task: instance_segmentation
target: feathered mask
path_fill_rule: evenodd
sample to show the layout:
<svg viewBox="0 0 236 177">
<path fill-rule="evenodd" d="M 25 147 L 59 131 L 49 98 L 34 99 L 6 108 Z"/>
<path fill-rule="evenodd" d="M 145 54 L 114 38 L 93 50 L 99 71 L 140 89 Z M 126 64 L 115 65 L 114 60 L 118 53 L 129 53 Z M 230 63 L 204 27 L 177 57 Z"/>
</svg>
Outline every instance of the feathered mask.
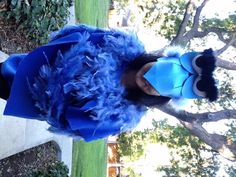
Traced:
<svg viewBox="0 0 236 177">
<path fill-rule="evenodd" d="M 207 98 L 211 101 L 216 101 L 218 93 L 213 76 L 213 72 L 215 68 L 216 59 L 213 53 L 213 49 L 208 49 L 201 52 L 188 52 L 181 55 L 173 54 L 175 55 L 159 58 L 155 64 L 145 73 L 144 78 L 163 96 L 174 98 L 190 98 L 188 99 L 197 98 Z"/>
</svg>

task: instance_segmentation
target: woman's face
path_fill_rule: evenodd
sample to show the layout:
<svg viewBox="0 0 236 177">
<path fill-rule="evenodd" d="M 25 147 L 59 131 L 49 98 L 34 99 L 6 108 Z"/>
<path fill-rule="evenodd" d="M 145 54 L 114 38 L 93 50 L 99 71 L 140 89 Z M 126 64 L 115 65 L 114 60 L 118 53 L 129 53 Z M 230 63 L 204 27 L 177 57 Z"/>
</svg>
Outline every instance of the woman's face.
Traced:
<svg viewBox="0 0 236 177">
<path fill-rule="evenodd" d="M 135 77 L 136 83 L 141 90 L 145 93 L 149 95 L 160 96 L 160 95 L 150 84 L 144 77 L 144 74 L 157 62 L 151 62 L 146 64 L 137 72 Z"/>
</svg>

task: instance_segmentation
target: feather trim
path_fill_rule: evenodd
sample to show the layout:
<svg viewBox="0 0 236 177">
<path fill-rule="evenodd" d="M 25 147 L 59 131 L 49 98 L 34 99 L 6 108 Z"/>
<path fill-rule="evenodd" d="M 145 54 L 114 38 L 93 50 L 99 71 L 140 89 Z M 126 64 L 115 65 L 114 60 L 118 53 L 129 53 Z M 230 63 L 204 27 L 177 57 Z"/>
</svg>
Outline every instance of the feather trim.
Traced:
<svg viewBox="0 0 236 177">
<path fill-rule="evenodd" d="M 184 52 L 184 51 L 181 47 L 177 46 L 170 46 L 172 47 L 168 47 L 164 50 L 163 55 L 169 57 L 175 57 L 180 58 L 180 57 Z"/>
<path fill-rule="evenodd" d="M 82 33 L 82 37 L 78 44 L 72 46 L 70 50 L 65 53 L 58 51 L 57 57 L 52 65 L 44 65 L 40 68 L 39 75 L 35 78 L 35 82 L 29 86 L 34 100 L 36 100 L 35 106 L 39 108 L 43 116 L 52 126 L 51 131 L 65 133 L 73 136 L 77 136 L 79 132 L 70 130 L 64 119 L 64 113 L 67 106 L 71 105 L 76 106 L 83 100 L 94 100 L 97 104 L 93 108 L 85 111 L 90 112 L 90 117 L 87 118 L 100 122 L 98 126 L 101 126 L 103 122 L 109 119 L 115 122 L 119 122 L 122 127 L 120 127 L 120 131 L 126 131 L 136 126 L 146 109 L 145 107 L 136 105 L 124 98 L 125 94 L 125 90 L 120 84 L 121 75 L 131 61 L 138 56 L 145 52 L 143 46 L 134 35 L 128 35 L 121 32 L 103 34 L 102 42 L 93 41 L 92 35 L 85 31 Z"/>
</svg>

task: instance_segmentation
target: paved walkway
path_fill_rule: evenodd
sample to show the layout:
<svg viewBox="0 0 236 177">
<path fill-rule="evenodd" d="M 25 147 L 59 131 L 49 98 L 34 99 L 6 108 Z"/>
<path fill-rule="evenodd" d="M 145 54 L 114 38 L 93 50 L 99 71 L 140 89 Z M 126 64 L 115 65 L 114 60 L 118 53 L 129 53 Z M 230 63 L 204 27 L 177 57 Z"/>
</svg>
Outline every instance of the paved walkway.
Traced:
<svg viewBox="0 0 236 177">
<path fill-rule="evenodd" d="M 58 155 L 60 160 L 64 162 L 69 168 L 71 174 L 72 160 L 72 148 L 73 142 L 71 138 L 65 136 L 52 134 L 46 130 L 50 126 L 45 122 L 34 120 L 29 120 L 15 117 L 7 116 L 3 116 L 3 112 L 6 102 L 0 98 L 0 159 L 2 159 L 20 152 L 39 145 L 50 141 L 54 141 L 59 147 L 60 151 Z M 71 15 L 68 21 L 69 25 L 75 24 L 74 6 L 70 8 Z M 0 51 L 0 62 L 8 56 Z"/>
</svg>

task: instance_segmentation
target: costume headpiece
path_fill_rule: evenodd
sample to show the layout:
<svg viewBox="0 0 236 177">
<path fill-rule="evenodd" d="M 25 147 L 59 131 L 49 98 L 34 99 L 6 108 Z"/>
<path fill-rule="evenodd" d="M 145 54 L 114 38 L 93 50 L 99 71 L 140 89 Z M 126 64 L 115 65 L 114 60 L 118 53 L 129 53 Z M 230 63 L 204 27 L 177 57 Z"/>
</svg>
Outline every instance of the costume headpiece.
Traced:
<svg viewBox="0 0 236 177">
<path fill-rule="evenodd" d="M 155 64 L 145 73 L 144 78 L 163 96 L 174 98 L 203 98 L 207 98 L 211 101 L 215 101 L 217 98 L 217 89 L 213 76 L 213 72 L 215 68 L 215 64 L 216 60 L 213 53 L 213 49 L 208 49 L 201 52 L 191 52 L 185 53 L 179 57 L 177 56 L 172 56 L 159 58 Z"/>
</svg>

